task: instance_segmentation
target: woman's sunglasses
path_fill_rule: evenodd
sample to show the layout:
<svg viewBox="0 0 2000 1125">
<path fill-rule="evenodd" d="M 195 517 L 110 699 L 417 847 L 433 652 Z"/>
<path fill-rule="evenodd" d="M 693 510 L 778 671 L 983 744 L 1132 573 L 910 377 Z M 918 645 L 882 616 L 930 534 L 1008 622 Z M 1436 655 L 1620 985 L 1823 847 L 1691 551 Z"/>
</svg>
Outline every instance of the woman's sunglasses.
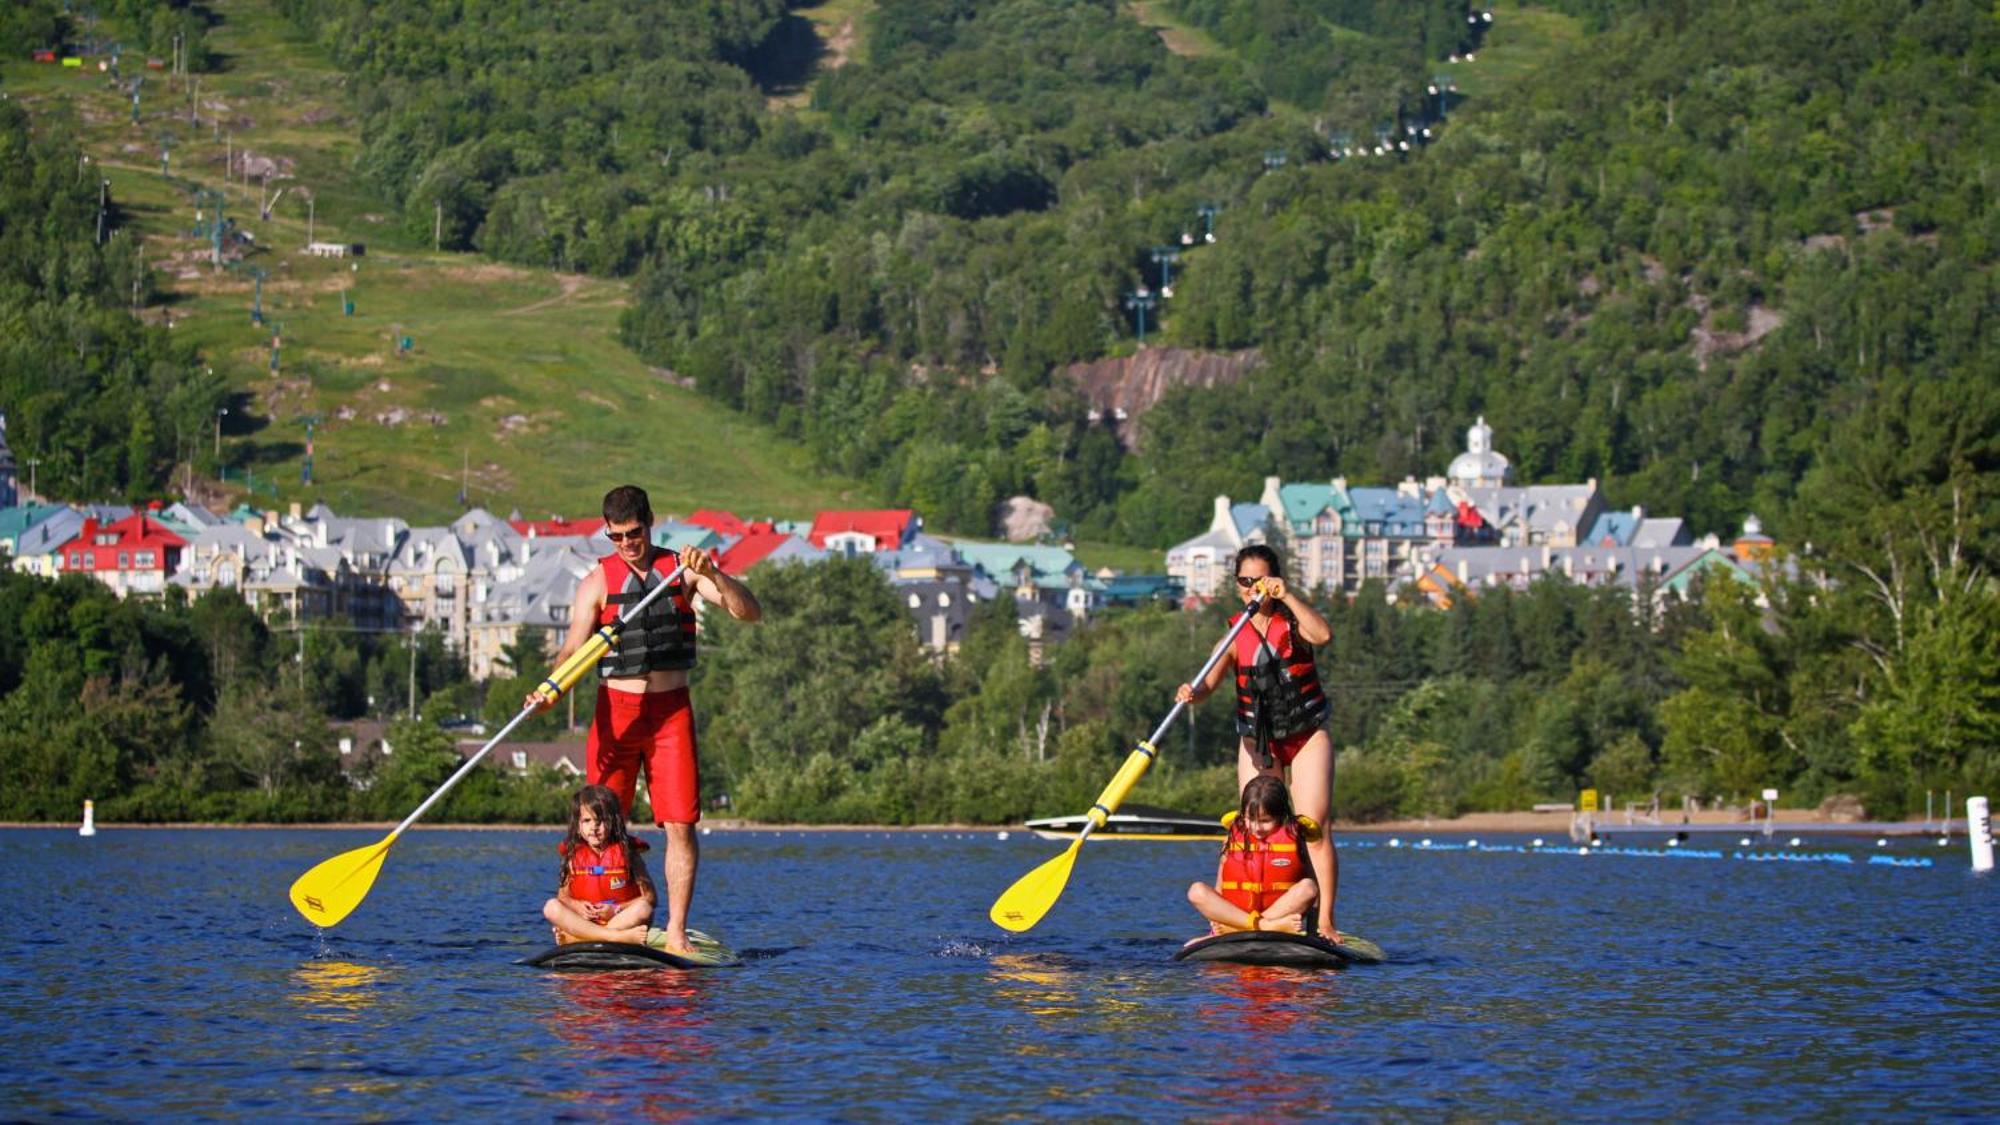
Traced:
<svg viewBox="0 0 2000 1125">
<path fill-rule="evenodd" d="M 1248 589 L 1261 580 L 1263 576 L 1251 577 L 1236 575 L 1235 580 L 1236 584 L 1241 588 Z"/>
</svg>

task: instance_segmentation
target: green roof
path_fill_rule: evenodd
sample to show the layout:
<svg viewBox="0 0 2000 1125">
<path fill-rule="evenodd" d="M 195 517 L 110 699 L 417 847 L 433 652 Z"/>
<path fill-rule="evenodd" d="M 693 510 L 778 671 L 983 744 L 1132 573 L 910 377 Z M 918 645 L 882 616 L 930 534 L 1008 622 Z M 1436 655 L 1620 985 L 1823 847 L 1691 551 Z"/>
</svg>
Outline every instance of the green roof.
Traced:
<svg viewBox="0 0 2000 1125">
<path fill-rule="evenodd" d="M 1011 576 L 1020 563 L 1026 562 L 1038 578 L 1064 576 L 1076 563 L 1073 552 L 1059 546 L 1036 546 L 999 543 L 978 543 L 961 541 L 950 544 L 967 563 L 978 567 L 997 580 Z"/>
<path fill-rule="evenodd" d="M 0 540 L 14 542 L 29 529 L 54 514 L 65 509 L 60 505 L 31 504 L 0 509 Z"/>
<path fill-rule="evenodd" d="M 1345 519 L 1352 514 L 1348 497 L 1328 484 L 1298 482 L 1280 485 L 1279 494 L 1285 517 L 1293 532 L 1310 532 L 1312 523 L 1321 512 L 1331 507 Z"/>
</svg>

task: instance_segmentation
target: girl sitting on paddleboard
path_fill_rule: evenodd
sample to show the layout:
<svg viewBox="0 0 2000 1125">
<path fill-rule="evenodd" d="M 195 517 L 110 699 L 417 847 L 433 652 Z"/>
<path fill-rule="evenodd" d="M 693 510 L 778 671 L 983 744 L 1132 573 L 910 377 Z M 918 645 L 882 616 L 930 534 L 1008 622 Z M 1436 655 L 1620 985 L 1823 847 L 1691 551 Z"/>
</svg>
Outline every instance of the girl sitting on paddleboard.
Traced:
<svg viewBox="0 0 2000 1125">
<path fill-rule="evenodd" d="M 1238 552 L 1233 573 L 1237 594 L 1246 605 L 1260 597 L 1255 614 L 1202 682 L 1178 687 L 1176 699 L 1191 706 L 1211 695 L 1228 677 L 1235 679 L 1239 744 L 1237 769 L 1239 790 L 1259 776 L 1283 780 L 1289 769 L 1291 801 L 1300 814 L 1322 827 L 1329 821 L 1335 757 L 1325 725 L 1331 709 L 1315 668 L 1313 649 L 1332 640 L 1327 619 L 1286 585 L 1277 554 L 1266 546 L 1254 543 Z M 1323 883 L 1316 919 L 1316 932 L 1335 934 L 1333 910 L 1338 884 L 1338 863 L 1330 833 L 1320 832 L 1307 844 L 1313 868 Z"/>
<path fill-rule="evenodd" d="M 585 785 L 572 796 L 568 831 L 560 847 L 561 877 L 557 895 L 546 902 L 542 914 L 554 926 L 556 942 L 584 941 L 647 942 L 657 896 L 639 852 L 642 846 L 629 832 L 618 795 L 607 786 Z"/>
<path fill-rule="evenodd" d="M 1246 785 L 1223 848 L 1214 886 L 1197 881 L 1188 888 L 1188 900 L 1211 924 L 1212 932 L 1262 930 L 1295 933 L 1308 932 L 1318 889 L 1304 848 L 1307 832 L 1294 813 L 1285 785 L 1273 776 L 1257 776 Z"/>
</svg>

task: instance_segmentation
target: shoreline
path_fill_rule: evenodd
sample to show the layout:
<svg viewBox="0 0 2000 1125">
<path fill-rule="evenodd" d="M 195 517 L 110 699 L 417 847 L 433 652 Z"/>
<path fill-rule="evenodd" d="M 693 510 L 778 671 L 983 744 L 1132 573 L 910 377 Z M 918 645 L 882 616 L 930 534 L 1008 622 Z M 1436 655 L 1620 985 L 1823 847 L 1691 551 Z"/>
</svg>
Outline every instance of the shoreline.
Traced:
<svg viewBox="0 0 2000 1125">
<path fill-rule="evenodd" d="M 1330 826 L 1336 834 L 1357 835 L 1420 832 L 1459 833 L 1486 832 L 1566 834 L 1571 821 L 1572 812 L 1474 812 L 1450 818 L 1418 818 L 1364 823 L 1335 822 Z M 734 818 L 716 818 L 699 821 L 700 828 L 724 832 L 1000 832 L 1034 834 L 1023 824 L 970 824 L 958 823 L 907 825 L 755 822 Z M 1910 819 L 1888 823 L 1858 823 L 1821 819 L 1813 809 L 1779 809 L 1774 813 L 1777 826 L 1786 831 L 1807 830 L 1838 833 L 1922 834 L 1941 830 L 1938 823 Z M 95 821 L 98 830 L 240 829 L 359 830 L 390 831 L 398 821 L 281 823 L 275 822 L 184 822 L 138 823 Z M 1751 821 L 1734 812 L 1703 810 L 1684 823 L 1678 816 L 1661 818 L 1660 823 L 1625 823 L 1623 813 L 1597 813 L 1597 825 L 1619 832 L 1654 830 L 1668 833 L 1684 826 L 1713 829 L 1729 827 L 1761 828 L 1762 820 Z M 562 823 L 438 823 L 413 825 L 409 831 L 563 831 Z M 81 821 L 36 822 L 0 821 L 0 829 L 78 829 Z M 1964 832 L 1963 818 L 1954 818 L 1955 832 Z"/>
</svg>

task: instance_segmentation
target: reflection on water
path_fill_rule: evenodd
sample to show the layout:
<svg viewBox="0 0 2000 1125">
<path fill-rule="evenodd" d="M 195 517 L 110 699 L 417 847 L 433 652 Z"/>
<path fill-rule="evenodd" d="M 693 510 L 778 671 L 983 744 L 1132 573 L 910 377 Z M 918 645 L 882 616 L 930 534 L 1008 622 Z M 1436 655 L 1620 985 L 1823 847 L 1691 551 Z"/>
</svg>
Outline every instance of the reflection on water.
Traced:
<svg viewBox="0 0 2000 1125">
<path fill-rule="evenodd" d="M 1067 959 L 1057 954 L 1010 954 L 994 955 L 989 962 L 988 978 L 995 984 L 994 997 L 1038 1017 L 1061 1018 L 1073 1015 L 1079 1010 L 1074 971 L 1066 966 Z"/>
<path fill-rule="evenodd" d="M 711 976 L 670 970 L 557 974 L 556 983 L 557 1004 L 548 1010 L 543 1021 L 551 1037 L 569 1046 L 575 1065 L 551 1096 L 581 1107 L 597 1107 L 615 1090 L 619 1101 L 635 1100 L 651 1118 L 678 1119 L 700 1113 L 702 1077 L 714 1055 L 701 998 Z"/>
<path fill-rule="evenodd" d="M 372 1006 L 377 1000 L 377 984 L 385 975 L 384 969 L 341 961 L 312 961 L 301 965 L 292 975 L 295 987 L 290 996 L 292 1002 L 306 1009 L 307 1018 L 344 1020 Z"/>
<path fill-rule="evenodd" d="M 1359 849 L 1343 870 L 1342 920 L 1391 950 L 1393 963 L 1335 973 L 1171 962 L 1188 926 L 1183 888 L 1214 867 L 1208 848 L 1132 844 L 1095 851 L 1051 916 L 1025 936 L 995 932 L 985 915 L 994 895 L 1044 857 L 1032 842 L 943 834 L 727 834 L 708 836 L 695 914 L 733 944 L 765 951 L 740 970 L 555 974 L 514 963 L 541 948 L 552 832 L 413 832 L 356 914 L 320 937 L 292 911 L 284 892 L 299 872 L 369 835 L 334 831 L 108 831 L 89 841 L 44 831 L 0 830 L 0 885 L 16 940 L 0 963 L 0 1023 L 22 1044 L 0 1067 L 0 1116 L 27 1118 L 597 1119 L 623 1117 L 881 1121 L 1099 1116 L 1116 1119 L 1710 1117 L 1777 1103 L 1797 1118 L 1896 1119 L 1981 1115 L 2000 1102 L 2000 1021 L 1967 1018 L 2000 1008 L 2000 928 L 1989 924 L 2000 884 L 1954 870 Z M 51 868 L 78 873 L 61 898 L 45 893 Z M 469 906 L 441 919 L 440 902 Z"/>
</svg>

